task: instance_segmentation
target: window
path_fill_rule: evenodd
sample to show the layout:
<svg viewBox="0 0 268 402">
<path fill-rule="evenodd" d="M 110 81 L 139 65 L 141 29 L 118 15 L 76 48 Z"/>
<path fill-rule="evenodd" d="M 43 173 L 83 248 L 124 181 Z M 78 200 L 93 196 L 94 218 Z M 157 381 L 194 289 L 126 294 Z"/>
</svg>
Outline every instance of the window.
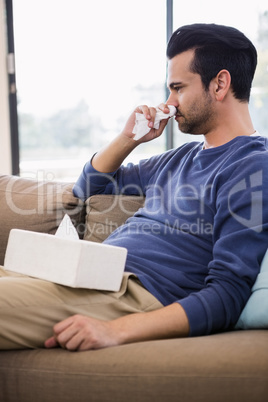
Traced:
<svg viewBox="0 0 268 402">
<path fill-rule="evenodd" d="M 255 44 L 259 53 L 259 63 L 252 89 L 250 108 L 255 127 L 263 135 L 268 136 L 268 117 L 266 112 L 268 105 L 268 13 L 267 0 L 256 0 L 250 3 L 226 0 L 220 11 L 211 0 L 199 2 L 184 2 L 177 0 L 103 0 L 99 2 L 88 0 L 38 0 L 13 0 L 16 62 L 16 72 L 19 123 L 20 171 L 22 176 L 34 177 L 38 174 L 47 179 L 75 180 L 80 172 L 84 163 L 101 147 L 119 133 L 133 108 L 139 104 L 157 105 L 166 98 L 165 87 L 166 65 L 165 55 L 166 47 L 166 7 L 173 4 L 173 30 L 182 25 L 198 22 L 211 22 L 234 26 L 243 31 Z M 130 156 L 133 161 L 164 151 L 166 147 L 165 135 L 156 140 L 140 147 Z M 176 147 L 194 137 L 178 132 L 177 123 L 173 122 L 174 140 L 172 144 Z"/>
<path fill-rule="evenodd" d="M 162 0 L 137 0 L 133 1 L 117 0 L 103 0 L 99 2 L 86 0 L 48 0 L 44 1 L 26 0 L 13 0 L 18 108 L 19 119 L 20 167 L 21 175 L 31 177 L 37 170 L 48 178 L 72 180 L 78 177 L 84 163 L 102 146 L 119 133 L 133 108 L 142 103 L 157 104 L 165 100 L 165 76 L 166 62 L 165 58 L 166 38 L 166 3 Z M 164 137 L 154 143 L 148 144 L 137 150 L 135 158 L 138 159 L 152 153 L 161 152 L 165 149 L 165 141 Z"/>
</svg>

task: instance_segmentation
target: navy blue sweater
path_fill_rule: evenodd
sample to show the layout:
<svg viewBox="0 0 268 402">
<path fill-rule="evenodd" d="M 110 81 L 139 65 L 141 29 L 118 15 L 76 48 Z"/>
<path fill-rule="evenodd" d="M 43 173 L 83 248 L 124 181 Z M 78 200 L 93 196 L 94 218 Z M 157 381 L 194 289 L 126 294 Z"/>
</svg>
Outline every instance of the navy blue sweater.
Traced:
<svg viewBox="0 0 268 402">
<path fill-rule="evenodd" d="M 240 136 L 223 145 L 215 148 L 202 150 L 203 144 L 193 142 L 142 161 L 136 165 L 121 166 L 117 171 L 109 174 L 102 174 L 96 171 L 88 161 L 73 189 L 74 195 L 84 200 L 94 194 L 130 194 L 146 196 L 145 205 L 122 226 L 115 230 L 104 243 L 125 247 L 129 250 L 125 269 L 136 274 L 144 286 L 164 305 L 176 302 L 180 303 L 188 316 L 190 327 L 190 335 L 201 335 L 228 329 L 235 324 L 250 294 L 251 288 L 259 271 L 262 259 L 268 246 L 268 200 L 268 178 L 268 163 L 267 138 Z"/>
</svg>

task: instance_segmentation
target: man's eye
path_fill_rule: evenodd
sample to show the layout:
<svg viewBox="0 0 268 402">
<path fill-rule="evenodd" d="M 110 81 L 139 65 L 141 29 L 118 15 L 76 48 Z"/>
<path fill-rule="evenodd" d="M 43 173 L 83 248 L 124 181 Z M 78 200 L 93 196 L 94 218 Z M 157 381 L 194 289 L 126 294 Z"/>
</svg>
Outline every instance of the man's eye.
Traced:
<svg viewBox="0 0 268 402">
<path fill-rule="evenodd" d="M 178 92 L 181 90 L 181 87 L 174 87 L 174 90 Z"/>
</svg>

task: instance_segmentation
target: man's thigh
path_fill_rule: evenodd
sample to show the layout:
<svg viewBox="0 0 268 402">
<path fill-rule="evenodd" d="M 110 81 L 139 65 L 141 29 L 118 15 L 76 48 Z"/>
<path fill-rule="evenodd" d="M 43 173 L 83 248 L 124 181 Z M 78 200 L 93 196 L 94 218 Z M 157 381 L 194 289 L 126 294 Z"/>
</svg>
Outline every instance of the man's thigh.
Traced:
<svg viewBox="0 0 268 402">
<path fill-rule="evenodd" d="M 125 273 L 119 292 L 110 292 L 68 287 L 37 279 L 8 272 L 0 268 L 0 349 L 28 348 L 43 347 L 44 341 L 51 336 L 54 324 L 74 314 L 82 314 L 105 320 L 114 319 L 130 313 L 154 310 L 162 306 L 139 282 L 134 275 Z"/>
</svg>

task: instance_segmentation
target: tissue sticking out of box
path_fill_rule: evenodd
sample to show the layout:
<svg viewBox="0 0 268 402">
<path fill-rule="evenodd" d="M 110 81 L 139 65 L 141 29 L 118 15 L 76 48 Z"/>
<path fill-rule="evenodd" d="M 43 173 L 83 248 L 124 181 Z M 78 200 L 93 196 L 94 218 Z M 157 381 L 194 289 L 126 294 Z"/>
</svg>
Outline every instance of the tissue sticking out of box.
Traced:
<svg viewBox="0 0 268 402">
<path fill-rule="evenodd" d="M 78 235 L 69 217 L 66 215 L 61 223 L 56 235 L 35 232 L 16 229 L 11 229 L 5 256 L 4 269 L 36 278 L 71 287 L 78 288 L 97 289 L 111 291 L 118 291 L 121 285 L 127 254 L 127 249 L 104 244 L 96 243 L 91 241 L 79 240 Z"/>
<path fill-rule="evenodd" d="M 68 239 L 79 240 L 79 237 L 77 232 L 70 218 L 66 213 L 60 224 L 55 234 L 55 236 L 60 237 L 58 238 Z"/>
</svg>

